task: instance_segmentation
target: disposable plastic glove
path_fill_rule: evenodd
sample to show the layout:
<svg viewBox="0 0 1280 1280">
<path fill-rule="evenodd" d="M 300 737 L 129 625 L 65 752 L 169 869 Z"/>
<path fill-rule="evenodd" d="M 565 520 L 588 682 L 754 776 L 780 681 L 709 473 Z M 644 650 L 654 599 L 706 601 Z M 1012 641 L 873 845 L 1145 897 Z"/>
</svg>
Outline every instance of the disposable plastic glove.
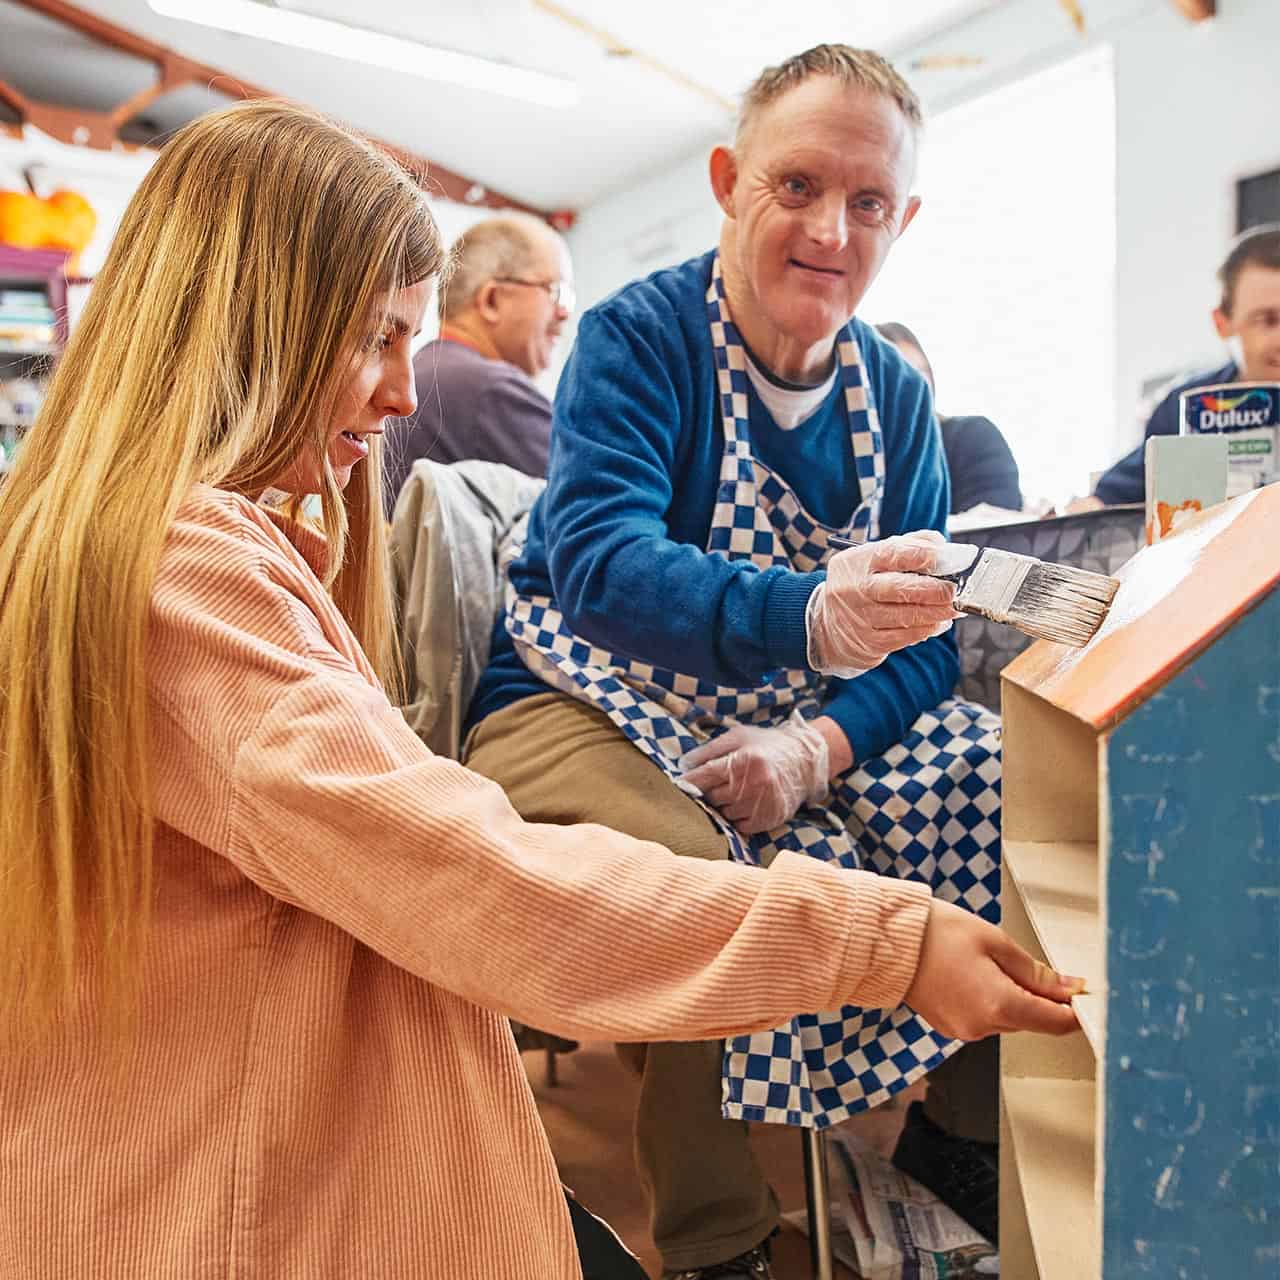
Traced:
<svg viewBox="0 0 1280 1280">
<path fill-rule="evenodd" d="M 715 739 L 689 752 L 680 763 L 688 770 L 683 777 L 701 791 L 706 799 L 745 835 L 771 830 L 791 818 L 803 804 L 821 803 L 828 793 L 828 747 L 823 735 L 795 711 L 786 723 L 772 727 L 735 725 Z"/>
<path fill-rule="evenodd" d="M 821 673 L 849 678 L 878 665 L 893 652 L 946 632 L 958 615 L 952 606 L 955 590 L 954 584 L 925 576 L 937 567 L 937 548 L 947 545 L 941 534 L 927 530 L 841 550 L 829 561 L 826 580 L 811 595 L 806 613 L 810 665 Z"/>
</svg>

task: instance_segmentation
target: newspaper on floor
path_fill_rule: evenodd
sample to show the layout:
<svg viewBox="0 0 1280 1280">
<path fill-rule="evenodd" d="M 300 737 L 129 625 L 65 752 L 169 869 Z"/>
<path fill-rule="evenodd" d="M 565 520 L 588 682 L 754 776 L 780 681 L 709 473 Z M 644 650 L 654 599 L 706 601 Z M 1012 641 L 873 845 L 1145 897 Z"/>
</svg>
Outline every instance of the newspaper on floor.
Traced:
<svg viewBox="0 0 1280 1280">
<path fill-rule="evenodd" d="M 1000 1275 L 995 1247 L 937 1199 L 932 1193 L 896 1169 L 888 1160 L 854 1134 L 829 1129 L 828 1140 L 833 1253 L 862 1280 L 967 1280 Z M 805 1213 L 785 1215 L 802 1230 L 806 1230 Z"/>
</svg>

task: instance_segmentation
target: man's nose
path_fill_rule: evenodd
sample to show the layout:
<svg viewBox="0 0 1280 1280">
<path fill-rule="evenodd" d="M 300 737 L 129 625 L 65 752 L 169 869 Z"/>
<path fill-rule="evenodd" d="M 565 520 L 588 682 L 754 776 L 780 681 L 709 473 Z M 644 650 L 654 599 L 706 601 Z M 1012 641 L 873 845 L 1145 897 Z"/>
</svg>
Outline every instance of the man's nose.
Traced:
<svg viewBox="0 0 1280 1280">
<path fill-rule="evenodd" d="M 807 231 L 811 239 L 824 251 L 833 252 L 843 249 L 848 241 L 848 215 L 843 195 L 832 191 L 810 206 Z"/>
</svg>

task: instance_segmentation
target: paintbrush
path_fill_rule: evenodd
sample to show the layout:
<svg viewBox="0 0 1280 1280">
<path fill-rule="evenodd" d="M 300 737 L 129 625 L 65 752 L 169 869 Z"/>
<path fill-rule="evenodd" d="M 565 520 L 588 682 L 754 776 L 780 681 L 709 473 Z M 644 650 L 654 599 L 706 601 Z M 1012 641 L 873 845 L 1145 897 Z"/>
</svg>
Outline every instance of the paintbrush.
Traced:
<svg viewBox="0 0 1280 1280">
<path fill-rule="evenodd" d="M 1099 628 L 1120 585 L 1116 578 L 1070 566 L 1043 562 L 1027 555 L 962 543 L 950 543 L 937 545 L 938 567 L 930 576 L 956 584 L 955 609 L 1012 626 L 1030 636 L 1076 647 L 1086 645 Z M 828 540 L 831 547 L 846 548 L 862 545 L 833 534 Z"/>
</svg>

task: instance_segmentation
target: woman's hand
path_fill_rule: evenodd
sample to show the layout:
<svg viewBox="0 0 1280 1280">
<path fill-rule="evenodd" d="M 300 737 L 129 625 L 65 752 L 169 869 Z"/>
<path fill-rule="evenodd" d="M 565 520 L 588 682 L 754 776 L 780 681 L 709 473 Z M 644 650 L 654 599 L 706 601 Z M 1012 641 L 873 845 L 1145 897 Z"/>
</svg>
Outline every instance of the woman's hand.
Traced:
<svg viewBox="0 0 1280 1280">
<path fill-rule="evenodd" d="M 1086 987 L 1083 979 L 1063 976 L 1035 960 L 1003 931 L 959 907 L 935 898 L 932 904 L 915 977 L 905 1001 L 943 1035 L 963 1040 L 977 1040 L 996 1033 L 1023 1030 L 1062 1035 L 1078 1029 L 1077 1017 L 1067 1001 Z"/>
</svg>

